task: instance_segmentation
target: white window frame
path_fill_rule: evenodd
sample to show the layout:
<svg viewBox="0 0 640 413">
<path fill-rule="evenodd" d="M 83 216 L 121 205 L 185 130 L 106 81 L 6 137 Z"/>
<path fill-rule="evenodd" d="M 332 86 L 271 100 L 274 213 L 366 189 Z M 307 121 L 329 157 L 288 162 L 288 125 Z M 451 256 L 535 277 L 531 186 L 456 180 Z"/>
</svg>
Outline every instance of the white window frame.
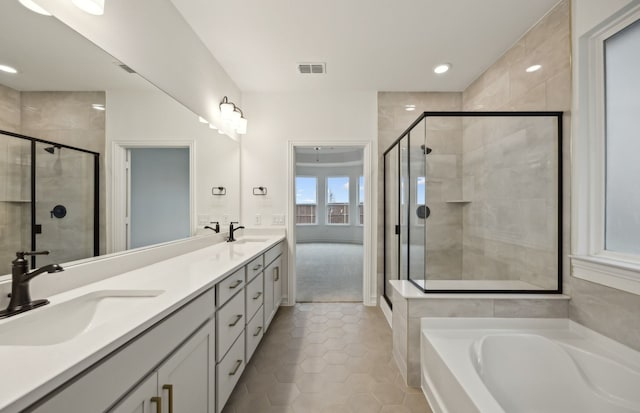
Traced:
<svg viewBox="0 0 640 413">
<path fill-rule="evenodd" d="M 363 179 L 363 189 L 365 185 L 365 184 L 364 180 L 364 175 L 357 175 L 356 180 L 356 184 L 357 188 L 356 193 L 356 207 L 357 211 L 356 218 L 356 225 L 361 227 L 365 224 L 360 222 L 360 212 L 359 210 L 361 198 L 360 200 L 360 177 L 362 177 Z M 366 206 L 364 200 L 362 200 L 363 210 Z"/>
<path fill-rule="evenodd" d="M 352 221 L 351 200 L 351 177 L 348 175 L 334 175 L 330 176 L 327 176 L 325 180 L 325 218 L 327 226 L 350 226 Z M 329 193 L 328 195 L 329 187 L 329 178 L 347 178 L 349 185 L 349 200 L 347 204 L 349 208 L 348 218 L 346 223 L 329 223 L 329 205 L 336 205 L 329 202 Z"/>
<path fill-rule="evenodd" d="M 574 155 L 572 173 L 572 252 L 570 256 L 572 268 L 572 276 L 640 295 L 640 255 L 623 254 L 605 250 L 605 175 L 606 171 L 605 96 L 605 69 L 604 48 L 605 40 L 622 30 L 640 18 L 640 5 L 624 10 L 578 39 L 578 57 L 576 64 L 574 83 L 574 97 L 573 124 L 574 134 L 573 147 Z"/>
<path fill-rule="evenodd" d="M 295 175 L 294 179 L 294 183 L 297 178 L 314 178 L 316 182 L 315 189 L 316 195 L 315 193 L 316 203 L 314 204 L 295 204 L 296 208 L 299 205 L 315 205 L 316 209 L 315 222 L 313 223 L 295 223 L 296 226 L 315 226 L 319 225 L 319 214 L 318 214 L 320 210 L 319 205 L 319 194 L 318 190 L 319 186 L 319 180 L 317 176 L 311 175 Z M 297 186 L 295 189 L 297 190 Z M 296 216 L 295 218 L 297 218 L 297 214 Z"/>
</svg>

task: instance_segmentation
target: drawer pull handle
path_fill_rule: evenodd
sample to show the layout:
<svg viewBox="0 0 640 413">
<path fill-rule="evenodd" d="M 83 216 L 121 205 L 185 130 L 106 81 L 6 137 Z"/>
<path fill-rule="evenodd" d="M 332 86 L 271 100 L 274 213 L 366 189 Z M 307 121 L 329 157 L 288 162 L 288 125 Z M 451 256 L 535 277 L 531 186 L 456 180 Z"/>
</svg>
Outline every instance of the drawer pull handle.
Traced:
<svg viewBox="0 0 640 413">
<path fill-rule="evenodd" d="M 229 289 L 233 289 L 237 288 L 241 283 L 242 285 L 242 280 L 236 280 L 234 283 L 229 286 Z"/>
<path fill-rule="evenodd" d="M 169 408 L 168 412 L 171 413 L 173 413 L 173 385 L 169 384 L 166 384 L 162 386 L 163 390 L 167 390 L 168 392 L 168 400 Z"/>
<path fill-rule="evenodd" d="M 243 360 L 237 360 L 235 365 L 234 368 L 230 371 L 229 376 L 231 376 L 235 375 L 242 364 Z"/>
<path fill-rule="evenodd" d="M 262 264 L 256 264 L 258 265 L 254 266 L 252 270 L 255 271 L 259 270 L 262 266 Z"/>
<path fill-rule="evenodd" d="M 243 315 L 239 315 L 241 314 L 235 316 L 235 320 L 228 325 L 229 327 L 233 327 L 242 319 Z"/>
<path fill-rule="evenodd" d="M 260 333 L 263 327 L 261 326 L 259 326 L 256 330 L 256 332 L 252 335 L 255 337 L 257 337 Z"/>
<path fill-rule="evenodd" d="M 155 403 L 156 405 L 156 413 L 162 413 L 162 401 L 161 397 L 153 396 L 150 400 L 151 403 Z"/>
<path fill-rule="evenodd" d="M 274 281 L 278 281 L 279 279 L 279 267 L 275 267 L 274 270 Z"/>
<path fill-rule="evenodd" d="M 262 292 L 258 292 L 253 298 L 253 300 L 256 300 L 260 298 L 262 294 Z"/>
</svg>

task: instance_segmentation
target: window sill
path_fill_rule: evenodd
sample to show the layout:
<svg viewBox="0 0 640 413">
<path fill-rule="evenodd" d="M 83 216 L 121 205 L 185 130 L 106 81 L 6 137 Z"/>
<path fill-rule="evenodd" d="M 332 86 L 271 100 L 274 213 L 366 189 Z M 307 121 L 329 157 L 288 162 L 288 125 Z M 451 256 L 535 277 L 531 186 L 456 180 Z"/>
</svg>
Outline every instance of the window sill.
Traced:
<svg viewBox="0 0 640 413">
<path fill-rule="evenodd" d="M 571 255 L 572 275 L 575 277 L 617 289 L 638 295 L 640 295 L 640 264 L 608 258 L 595 256 L 581 256 Z"/>
</svg>

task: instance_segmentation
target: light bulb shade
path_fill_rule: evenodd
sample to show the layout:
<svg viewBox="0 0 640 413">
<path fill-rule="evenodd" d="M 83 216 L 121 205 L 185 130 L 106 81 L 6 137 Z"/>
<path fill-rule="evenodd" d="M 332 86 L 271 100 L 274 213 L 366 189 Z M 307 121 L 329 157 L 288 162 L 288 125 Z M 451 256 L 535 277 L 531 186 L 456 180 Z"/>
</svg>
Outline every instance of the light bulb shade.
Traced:
<svg viewBox="0 0 640 413">
<path fill-rule="evenodd" d="M 51 16 L 51 14 L 44 9 L 34 1 L 32 0 L 19 0 L 19 1 L 23 6 L 36 13 L 47 16 Z"/>
<path fill-rule="evenodd" d="M 247 133 L 247 126 L 248 122 L 246 118 L 242 117 L 241 117 L 238 122 L 238 126 L 237 126 L 236 130 L 238 134 L 243 135 Z"/>
<path fill-rule="evenodd" d="M 228 102 L 224 102 L 220 104 L 220 106 L 221 116 L 223 120 L 230 120 L 235 109 L 235 105 L 232 103 Z"/>
<path fill-rule="evenodd" d="M 232 129 L 236 129 L 238 127 L 238 123 L 241 117 L 241 113 L 239 111 L 235 111 L 231 113 L 230 118 L 230 124 L 232 128 Z"/>
<path fill-rule="evenodd" d="M 95 15 L 104 15 L 104 4 L 105 0 L 72 0 L 73 4 L 80 9 L 90 14 Z"/>
</svg>

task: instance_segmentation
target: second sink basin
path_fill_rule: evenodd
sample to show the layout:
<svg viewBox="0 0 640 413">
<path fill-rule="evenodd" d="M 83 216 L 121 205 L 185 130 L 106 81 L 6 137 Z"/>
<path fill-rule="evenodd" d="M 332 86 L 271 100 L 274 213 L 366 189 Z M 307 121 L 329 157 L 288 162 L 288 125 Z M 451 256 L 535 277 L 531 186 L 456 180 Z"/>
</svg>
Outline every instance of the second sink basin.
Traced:
<svg viewBox="0 0 640 413">
<path fill-rule="evenodd" d="M 46 305 L 0 324 L 0 346 L 42 346 L 58 344 L 72 339 L 83 333 L 107 322 L 121 315 L 126 314 L 133 308 L 163 293 L 163 290 L 101 290 L 86 294 L 62 303 Z"/>
</svg>

